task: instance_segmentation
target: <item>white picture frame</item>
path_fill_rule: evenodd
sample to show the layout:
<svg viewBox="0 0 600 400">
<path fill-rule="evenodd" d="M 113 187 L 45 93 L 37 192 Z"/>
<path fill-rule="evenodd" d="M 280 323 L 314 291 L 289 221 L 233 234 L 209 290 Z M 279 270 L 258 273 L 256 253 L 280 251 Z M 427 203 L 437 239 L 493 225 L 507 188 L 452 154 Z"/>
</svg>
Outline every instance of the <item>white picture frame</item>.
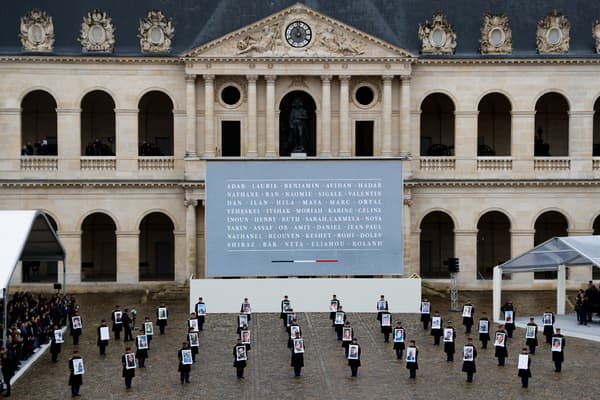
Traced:
<svg viewBox="0 0 600 400">
<path fill-rule="evenodd" d="M 416 347 L 412 346 L 409 346 L 406 351 L 406 359 L 405 359 L 407 363 L 412 363 L 416 362 L 416 354 L 417 350 Z"/>
<path fill-rule="evenodd" d="M 147 336 L 153 336 L 154 331 L 154 327 L 153 322 L 149 321 L 145 321 L 143 325 L 144 325 L 144 334 Z"/>
<path fill-rule="evenodd" d="M 394 343 L 404 343 L 405 339 L 405 332 L 403 328 L 394 328 Z"/>
<path fill-rule="evenodd" d="M 474 361 L 474 347 L 472 346 L 467 345 L 463 346 L 463 361 Z"/>
<path fill-rule="evenodd" d="M 287 320 L 286 321 L 286 325 L 287 327 L 291 326 L 292 320 L 296 319 L 296 314 L 294 313 L 287 313 L 286 316 Z"/>
<path fill-rule="evenodd" d="M 529 355 L 527 354 L 519 354 L 518 361 L 518 369 L 521 370 L 525 370 L 529 369 Z"/>
<path fill-rule="evenodd" d="M 306 352 L 305 351 L 304 345 L 304 341 L 302 338 L 298 338 L 293 340 L 293 350 L 295 354 L 302 353 Z"/>
<path fill-rule="evenodd" d="M 149 349 L 148 338 L 146 335 L 138 335 L 136 338 L 136 339 L 137 348 L 140 350 Z"/>
<path fill-rule="evenodd" d="M 240 333 L 241 344 L 250 344 L 251 342 L 251 331 L 249 330 L 242 330 Z"/>
<path fill-rule="evenodd" d="M 286 313 L 287 312 L 290 310 L 291 306 L 291 302 L 289 300 L 285 300 L 283 301 L 282 302 L 282 312 Z"/>
<path fill-rule="evenodd" d="M 494 339 L 494 346 L 503 347 L 505 347 L 506 341 L 506 333 L 500 332 L 496 332 Z"/>
<path fill-rule="evenodd" d="M 463 307 L 462 316 L 463 317 L 469 318 L 473 316 L 472 315 L 473 306 L 468 305 L 464 305 Z"/>
<path fill-rule="evenodd" d="M 431 322 L 431 329 L 441 329 L 441 317 L 439 316 L 433 316 Z"/>
<path fill-rule="evenodd" d="M 206 304 L 204 303 L 198 303 L 200 304 L 196 304 L 196 312 L 197 316 L 205 316 L 206 314 Z"/>
<path fill-rule="evenodd" d="M 290 328 L 290 337 L 291 339 L 295 339 L 296 337 L 296 332 L 300 333 L 300 327 L 297 325 L 291 325 Z"/>
<path fill-rule="evenodd" d="M 159 307 L 158 310 L 158 320 L 167 320 L 168 318 L 168 312 L 166 307 Z"/>
<path fill-rule="evenodd" d="M 54 339 L 55 343 L 64 343 L 64 339 L 62 330 L 61 329 L 57 329 L 53 331 L 54 335 Z"/>
<path fill-rule="evenodd" d="M 338 311 L 337 313 L 336 311 L 334 323 L 336 325 L 343 325 L 345 321 L 344 320 L 345 313 L 340 311 Z"/>
<path fill-rule="evenodd" d="M 100 340 L 104 341 L 108 341 L 110 338 L 109 330 L 108 326 L 101 326 L 100 329 Z"/>
<path fill-rule="evenodd" d="M 385 327 L 391 326 L 391 314 L 389 313 L 384 313 L 382 314 L 381 325 L 383 326 L 387 326 Z"/>
<path fill-rule="evenodd" d="M 79 358 L 75 358 L 71 361 L 73 361 L 73 374 L 76 375 L 81 375 L 85 374 L 85 370 L 83 362 L 83 359 Z"/>
<path fill-rule="evenodd" d="M 137 367 L 136 362 L 135 354 L 133 353 L 125 353 L 125 364 L 126 369 L 134 369 Z"/>
<path fill-rule="evenodd" d="M 343 330 L 342 335 L 342 341 L 352 341 L 352 328 L 350 327 L 343 327 L 342 330 Z"/>
<path fill-rule="evenodd" d="M 535 339 L 536 335 L 536 327 L 532 325 L 528 325 L 526 326 L 525 337 L 527 339 Z"/>
<path fill-rule="evenodd" d="M 505 324 L 514 324 L 514 311 L 505 311 L 504 314 L 504 320 Z"/>
<path fill-rule="evenodd" d="M 488 334 L 489 332 L 489 320 L 480 320 L 479 323 L 479 333 L 484 334 Z"/>
<path fill-rule="evenodd" d="M 243 345 L 239 346 L 237 346 L 235 347 L 236 351 L 236 361 L 246 361 L 247 359 L 247 354 L 246 347 Z"/>
<path fill-rule="evenodd" d="M 199 337 L 198 332 L 191 332 L 188 334 L 188 338 L 190 345 L 190 347 L 199 347 Z"/>
<path fill-rule="evenodd" d="M 186 349 L 182 350 L 182 364 L 185 365 L 189 365 L 193 364 L 192 350 L 190 349 Z"/>
<path fill-rule="evenodd" d="M 338 302 L 334 300 L 331 300 L 329 306 L 329 311 L 332 312 L 337 312 L 338 308 Z"/>
<path fill-rule="evenodd" d="M 243 313 L 246 314 L 251 314 L 251 304 L 247 302 L 243 302 L 245 303 L 242 303 L 242 307 L 241 308 Z"/>
<path fill-rule="evenodd" d="M 114 314 L 114 323 L 117 324 L 122 324 L 122 311 L 115 311 Z"/>
<path fill-rule="evenodd" d="M 451 328 L 444 328 L 443 333 L 443 340 L 444 342 L 448 342 L 450 343 L 454 341 L 454 330 Z"/>
<path fill-rule="evenodd" d="M 431 305 L 430 302 L 421 302 L 421 306 L 420 311 L 421 314 L 430 314 Z"/>
<path fill-rule="evenodd" d="M 197 332 L 199 331 L 198 320 L 194 318 L 188 320 L 188 328 L 190 328 L 193 330 L 191 331 Z"/>
<path fill-rule="evenodd" d="M 82 329 L 82 321 L 81 316 L 73 316 L 72 319 L 72 328 L 75 329 Z"/>
<path fill-rule="evenodd" d="M 350 360 L 358 360 L 359 358 L 359 347 L 358 345 L 350 344 L 349 346 L 348 353 L 348 357 L 346 357 Z"/>
<path fill-rule="evenodd" d="M 562 338 L 560 337 L 552 337 L 552 342 L 551 340 L 552 345 L 551 346 L 552 352 L 561 352 L 562 350 Z"/>
<path fill-rule="evenodd" d="M 387 309 L 386 302 L 387 304 L 386 300 L 378 300 L 377 303 L 377 310 L 380 311 L 385 311 Z"/>
<path fill-rule="evenodd" d="M 239 314 L 238 317 L 238 327 L 242 328 L 245 324 L 247 327 L 248 323 L 248 315 L 246 314 Z"/>
<path fill-rule="evenodd" d="M 542 320 L 543 326 L 551 326 L 553 325 L 552 318 L 553 314 L 549 312 L 545 312 L 543 315 Z"/>
</svg>

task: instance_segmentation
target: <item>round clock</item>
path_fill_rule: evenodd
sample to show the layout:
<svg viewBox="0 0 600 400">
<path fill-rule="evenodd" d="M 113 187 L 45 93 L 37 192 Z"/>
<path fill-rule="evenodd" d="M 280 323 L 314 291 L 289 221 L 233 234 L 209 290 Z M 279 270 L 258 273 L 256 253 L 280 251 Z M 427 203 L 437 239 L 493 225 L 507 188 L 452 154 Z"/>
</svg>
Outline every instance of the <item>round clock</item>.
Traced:
<svg viewBox="0 0 600 400">
<path fill-rule="evenodd" d="M 285 31 L 286 40 L 290 46 L 297 48 L 305 47 L 310 43 L 312 36 L 312 31 L 309 25 L 301 21 L 295 21 L 288 25 Z"/>
</svg>

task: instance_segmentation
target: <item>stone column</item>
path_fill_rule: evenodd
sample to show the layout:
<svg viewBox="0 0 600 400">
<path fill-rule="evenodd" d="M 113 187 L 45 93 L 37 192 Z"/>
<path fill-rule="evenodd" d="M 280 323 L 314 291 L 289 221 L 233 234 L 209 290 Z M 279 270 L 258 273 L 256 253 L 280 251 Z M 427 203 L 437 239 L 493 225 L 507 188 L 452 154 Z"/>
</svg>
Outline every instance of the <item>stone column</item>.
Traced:
<svg viewBox="0 0 600 400">
<path fill-rule="evenodd" d="M 592 169 L 592 163 L 590 162 L 593 152 L 593 125 L 594 111 L 569 111 L 569 156 L 571 160 L 570 171 L 580 176 L 585 173 L 589 178 L 593 178 Z"/>
<path fill-rule="evenodd" d="M 249 157 L 257 157 L 258 153 L 257 152 L 257 91 L 256 82 L 258 77 L 255 75 L 248 75 L 246 76 L 248 84 L 247 88 L 248 94 L 248 123 L 246 139 L 246 155 Z"/>
<path fill-rule="evenodd" d="M 477 230 L 457 230 L 455 232 L 455 257 L 460 258 L 459 267 L 460 271 L 457 275 L 457 283 L 459 287 L 467 288 L 477 282 Z"/>
<path fill-rule="evenodd" d="M 534 247 L 535 230 L 525 229 L 511 229 L 511 258 L 515 257 L 526 252 Z M 508 275 L 513 282 L 503 284 L 503 287 L 508 288 L 515 288 L 531 289 L 534 279 L 534 272 L 528 272 L 526 273 L 521 273 Z"/>
<path fill-rule="evenodd" d="M 527 177 L 531 177 L 534 167 L 534 152 L 535 130 L 535 111 L 511 111 L 512 120 L 511 131 L 511 154 L 513 162 L 513 172 L 514 178 Z"/>
<path fill-rule="evenodd" d="M 116 147 L 117 171 L 118 175 L 127 175 L 131 176 L 132 173 L 137 173 L 138 146 L 139 142 L 138 121 L 138 109 L 115 109 L 116 125 Z"/>
<path fill-rule="evenodd" d="M 411 76 L 402 76 L 401 79 L 402 79 L 400 96 L 400 155 L 405 156 L 411 152 L 411 131 L 410 100 L 410 88 Z M 413 156 L 419 155 L 417 153 Z"/>
<path fill-rule="evenodd" d="M 214 120 L 214 83 L 215 75 L 203 75 L 205 87 L 205 131 L 204 129 L 205 142 L 204 157 L 215 157 L 216 155 L 215 137 Z"/>
<path fill-rule="evenodd" d="M 321 119 L 321 140 L 320 157 L 331 157 L 331 78 L 330 74 L 321 76 L 322 84 L 322 96 Z"/>
<path fill-rule="evenodd" d="M 66 253 L 66 284 L 79 284 L 83 278 L 81 274 L 81 237 L 82 233 L 80 230 L 74 231 L 61 231 L 63 230 L 57 232 L 59 240 L 61 241 Z M 62 276 L 62 271 L 60 271 L 58 276 Z M 63 282 L 62 279 L 58 282 Z"/>
<path fill-rule="evenodd" d="M 117 283 L 135 284 L 139 283 L 139 230 L 133 231 L 116 231 L 117 251 Z"/>
<path fill-rule="evenodd" d="M 175 283 L 183 284 L 189 279 L 189 275 L 185 276 L 187 267 L 185 260 L 186 256 L 184 251 L 187 247 L 186 238 L 186 232 L 182 231 L 174 231 L 174 243 L 175 255 L 174 259 L 175 263 L 174 268 L 174 273 Z"/>
<path fill-rule="evenodd" d="M 78 108 L 74 109 L 57 109 L 57 129 L 58 135 L 57 139 L 58 151 L 58 168 L 62 177 L 78 177 L 80 169 L 80 158 L 82 154 L 81 133 L 81 109 Z"/>
<path fill-rule="evenodd" d="M 196 74 L 186 74 L 185 78 L 186 84 L 186 148 L 186 156 L 197 156 L 196 143 L 196 128 L 197 116 L 196 93 Z"/>
<path fill-rule="evenodd" d="M 342 157 L 350 157 L 350 142 L 351 144 L 350 136 L 351 130 L 349 127 L 349 88 L 350 76 L 346 75 L 339 76 L 340 84 L 340 94 L 339 133 L 339 155 Z"/>
<path fill-rule="evenodd" d="M 195 272 L 196 264 L 196 237 L 197 233 L 196 222 L 196 207 L 198 204 L 197 200 L 186 199 L 184 202 L 186 209 L 186 224 L 185 239 L 186 247 L 185 270 L 185 280 L 189 279 L 190 275 Z"/>
<path fill-rule="evenodd" d="M 266 152 L 265 157 L 276 157 L 277 154 L 275 146 L 276 123 L 275 116 L 275 87 L 276 75 L 265 75 L 266 85 Z"/>
<path fill-rule="evenodd" d="M 455 140 L 454 140 L 456 163 L 456 169 L 463 173 L 475 174 L 477 170 L 477 131 L 478 111 L 455 111 Z"/>
<path fill-rule="evenodd" d="M 382 105 L 382 155 L 385 157 L 392 157 L 392 89 L 393 75 L 385 75 L 381 77 L 383 82 Z"/>
</svg>

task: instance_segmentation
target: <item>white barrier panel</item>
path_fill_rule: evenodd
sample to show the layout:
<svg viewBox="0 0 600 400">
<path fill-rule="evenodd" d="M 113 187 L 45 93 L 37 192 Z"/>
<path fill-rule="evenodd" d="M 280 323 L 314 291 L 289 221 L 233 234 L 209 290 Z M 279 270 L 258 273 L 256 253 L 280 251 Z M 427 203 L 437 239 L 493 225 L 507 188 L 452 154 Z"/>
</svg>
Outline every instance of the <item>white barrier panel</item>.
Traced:
<svg viewBox="0 0 600 400">
<path fill-rule="evenodd" d="M 402 279 L 398 278 L 382 279 L 351 278 L 339 279 L 313 278 L 309 279 L 297 278 L 285 279 L 195 279 L 190 281 L 190 310 L 193 311 L 198 298 L 203 297 L 208 313 L 238 313 L 244 298 L 248 298 L 253 312 L 280 312 L 280 304 L 284 295 L 288 295 L 292 308 L 298 312 L 327 312 L 332 294 L 336 294 L 346 312 L 376 312 L 376 304 L 382 294 L 386 297 L 391 313 L 420 313 L 421 279 Z"/>
</svg>

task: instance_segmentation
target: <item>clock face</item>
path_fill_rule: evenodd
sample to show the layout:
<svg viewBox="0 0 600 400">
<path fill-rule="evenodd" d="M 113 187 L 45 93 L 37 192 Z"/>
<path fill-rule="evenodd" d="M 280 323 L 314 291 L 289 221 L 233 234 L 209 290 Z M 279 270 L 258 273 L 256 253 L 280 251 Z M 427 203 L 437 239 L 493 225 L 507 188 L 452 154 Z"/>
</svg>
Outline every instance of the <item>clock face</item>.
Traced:
<svg viewBox="0 0 600 400">
<path fill-rule="evenodd" d="M 290 24 L 286 29 L 285 34 L 286 39 L 289 45 L 296 48 L 306 47 L 310 42 L 312 37 L 312 32 L 310 26 L 305 23 L 301 21 L 295 21 Z"/>
</svg>

